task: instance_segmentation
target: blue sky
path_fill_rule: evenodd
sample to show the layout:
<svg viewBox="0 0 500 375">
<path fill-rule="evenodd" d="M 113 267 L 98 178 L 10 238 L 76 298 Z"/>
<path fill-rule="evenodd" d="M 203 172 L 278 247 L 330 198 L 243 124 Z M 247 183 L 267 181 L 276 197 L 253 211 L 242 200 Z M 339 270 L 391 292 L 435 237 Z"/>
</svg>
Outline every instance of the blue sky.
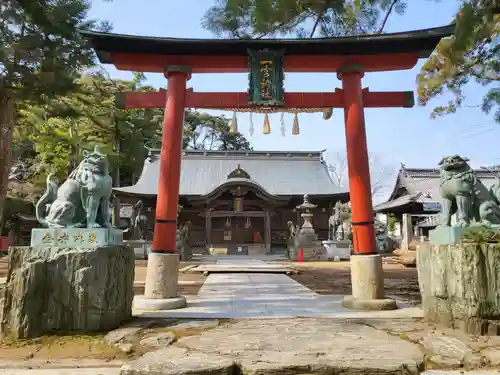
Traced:
<svg viewBox="0 0 500 375">
<path fill-rule="evenodd" d="M 472 83 L 467 89 L 465 107 L 456 114 L 432 120 L 428 117 L 433 105 L 446 102 L 447 98 L 431 102 L 431 106 L 408 109 L 369 109 L 365 111 L 369 151 L 382 157 L 385 163 L 397 165 L 402 162 L 411 167 L 435 167 L 441 156 L 458 153 L 469 157 L 473 165 L 500 163 L 497 141 L 500 134 L 498 126 L 493 123 L 492 116 L 487 116 L 477 107 L 486 89 Z M 119 33 L 154 36 L 196 38 L 212 38 L 211 34 L 202 28 L 200 21 L 206 9 L 212 4 L 214 0 L 185 0 L 181 1 L 165 0 L 116 0 L 109 2 L 94 0 L 91 17 L 110 21 L 113 25 L 113 32 Z M 253 136 L 249 136 L 249 115 L 239 114 L 239 129 L 250 141 L 256 150 L 322 150 L 337 151 L 345 148 L 343 114 L 341 109 L 336 109 L 331 120 L 325 121 L 320 114 L 301 114 L 299 118 L 300 126 L 300 136 L 291 136 L 292 116 L 286 116 L 287 133 L 284 138 L 280 131 L 280 115 L 270 115 L 272 134 L 262 135 L 263 116 L 254 115 L 255 132 Z M 386 28 L 387 33 L 440 26 L 449 23 L 456 12 L 459 2 L 455 0 L 443 0 L 436 2 L 432 0 L 412 1 L 404 16 L 392 16 Z M 423 60 L 413 70 L 405 71 L 367 74 L 363 80 L 364 87 L 369 87 L 371 91 L 403 91 L 416 89 L 416 77 Z M 247 74 L 196 74 L 187 84 L 197 91 L 247 91 Z M 285 85 L 286 91 L 332 91 L 341 85 L 334 74 L 287 74 Z M 167 83 L 162 74 L 149 74 L 147 83 L 157 87 L 165 87 Z M 113 66 L 105 65 L 106 69 L 113 78 L 131 79 L 131 73 L 116 70 Z"/>
</svg>

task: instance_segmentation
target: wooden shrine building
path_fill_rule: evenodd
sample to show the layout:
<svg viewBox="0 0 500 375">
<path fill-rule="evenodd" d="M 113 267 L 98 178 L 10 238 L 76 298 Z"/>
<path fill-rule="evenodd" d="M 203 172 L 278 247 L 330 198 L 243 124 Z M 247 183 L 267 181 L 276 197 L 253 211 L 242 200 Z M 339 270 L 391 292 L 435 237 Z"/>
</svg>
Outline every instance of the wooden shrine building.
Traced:
<svg viewBox="0 0 500 375">
<path fill-rule="evenodd" d="M 328 235 L 328 219 L 336 200 L 349 201 L 348 190 L 335 185 L 330 176 L 321 152 L 233 151 L 183 151 L 181 166 L 180 195 L 179 203 L 182 207 L 179 214 L 179 225 L 183 225 L 186 221 L 191 221 L 190 240 L 191 244 L 198 247 L 215 248 L 226 248 L 229 253 L 236 251 L 238 247 L 247 248 L 249 252 L 262 253 L 286 246 L 289 234 L 287 222 L 292 221 L 295 225 L 299 224 L 299 212 L 295 209 L 303 200 L 303 195 L 308 194 L 310 201 L 318 206 L 314 213 L 313 223 L 320 239 L 326 239 Z M 135 204 L 139 199 L 143 200 L 151 224 L 150 235 L 153 229 L 160 168 L 160 150 L 151 149 L 145 162 L 142 174 L 135 185 L 113 189 L 121 202 Z"/>
<path fill-rule="evenodd" d="M 399 171 L 391 194 L 387 202 L 382 203 L 374 207 L 375 212 L 381 214 L 390 214 L 394 215 L 398 226 L 400 226 L 403 214 L 412 214 L 412 226 L 421 228 L 420 235 L 427 235 L 428 231 L 436 227 L 438 223 L 436 219 L 437 215 L 440 211 L 440 195 L 439 191 L 440 183 L 440 170 L 429 168 L 408 168 L 402 165 Z M 475 174 L 488 189 L 495 183 L 495 176 L 494 172 L 499 172 L 480 169 L 475 169 Z"/>
</svg>

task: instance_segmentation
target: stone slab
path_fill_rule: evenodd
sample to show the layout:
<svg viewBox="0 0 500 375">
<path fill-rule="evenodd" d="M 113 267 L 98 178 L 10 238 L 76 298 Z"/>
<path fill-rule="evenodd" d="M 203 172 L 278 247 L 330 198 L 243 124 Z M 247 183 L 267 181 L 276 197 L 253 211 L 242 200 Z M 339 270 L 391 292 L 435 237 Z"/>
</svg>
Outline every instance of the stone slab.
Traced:
<svg viewBox="0 0 500 375">
<path fill-rule="evenodd" d="M 33 228 L 31 234 L 31 247 L 40 247 L 38 246 L 51 247 L 80 248 L 92 248 L 100 246 L 122 245 L 123 241 L 123 231 L 113 228 Z"/>
<path fill-rule="evenodd" d="M 443 245 L 456 244 L 460 243 L 461 237 L 464 232 L 467 228 L 457 227 L 441 227 L 439 225 L 436 229 L 429 231 L 429 243 L 435 245 Z"/>
<path fill-rule="evenodd" d="M 424 355 L 418 345 L 365 325 L 346 322 L 333 322 L 327 319 L 265 320 L 256 319 L 241 321 L 204 332 L 199 336 L 182 337 L 177 344 L 189 350 L 189 353 L 209 353 L 216 358 L 232 358 L 240 369 L 238 373 L 249 374 L 323 374 L 338 373 L 417 374 L 423 366 Z M 186 374 L 189 372 L 178 372 L 178 374 Z"/>
<path fill-rule="evenodd" d="M 295 271 L 295 269 L 284 264 L 274 263 L 268 263 L 262 260 L 249 258 L 244 256 L 234 257 L 226 259 L 219 259 L 213 264 L 201 264 L 192 268 L 187 272 L 214 273 L 286 273 Z"/>
<path fill-rule="evenodd" d="M 214 375 L 230 375 L 234 374 L 235 365 L 232 358 L 218 355 L 211 350 L 206 353 L 195 351 L 193 352 L 183 348 L 171 346 L 170 347 L 147 353 L 138 359 L 122 367 L 120 375 L 143 375 L 147 374 L 170 375 L 201 375 L 205 374 Z"/>
<path fill-rule="evenodd" d="M 183 309 L 154 311 L 133 310 L 133 317 L 161 319 L 169 318 L 188 319 L 252 319 L 259 318 L 263 319 L 312 318 L 326 318 L 335 320 L 352 319 L 387 319 L 410 318 L 423 318 L 423 310 L 417 307 L 408 307 L 403 304 L 398 304 L 398 309 L 381 311 L 365 311 L 348 309 L 342 306 L 341 302 L 344 296 L 329 296 L 320 302 L 308 299 L 283 299 L 278 303 L 270 305 L 248 301 L 241 300 L 230 303 L 226 300 L 213 300 L 194 298 L 187 298 L 187 307 Z"/>
<path fill-rule="evenodd" d="M 210 274 L 213 273 L 268 273 L 285 274 L 289 272 L 294 272 L 295 270 L 291 268 L 279 267 L 258 267 L 236 266 L 221 266 L 215 265 L 213 266 L 200 266 L 193 268 L 188 271 L 190 273 L 204 273 L 206 272 Z"/>
</svg>

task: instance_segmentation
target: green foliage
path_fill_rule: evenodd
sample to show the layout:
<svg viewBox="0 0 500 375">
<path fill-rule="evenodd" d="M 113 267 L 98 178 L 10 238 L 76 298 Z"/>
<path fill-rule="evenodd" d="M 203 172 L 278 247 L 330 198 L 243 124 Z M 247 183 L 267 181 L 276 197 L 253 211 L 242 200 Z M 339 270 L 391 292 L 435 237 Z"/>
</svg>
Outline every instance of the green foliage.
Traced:
<svg viewBox="0 0 500 375">
<path fill-rule="evenodd" d="M 382 32 L 389 16 L 392 12 L 403 14 L 407 1 L 401 0 L 294 0 L 220 0 L 205 13 L 203 23 L 204 27 L 215 34 L 227 36 L 233 38 L 258 38 L 288 35 L 292 34 L 302 38 L 311 38 L 315 36 L 343 36 Z"/>
<path fill-rule="evenodd" d="M 493 111 L 495 121 L 500 124 L 500 46 L 499 41 L 500 19 L 498 2 L 494 0 L 482 0 L 484 1 L 464 2 L 455 19 L 455 33 L 451 38 L 443 39 L 429 59 L 422 68 L 418 78 L 418 88 L 419 102 L 425 105 L 432 99 L 448 91 L 455 96 L 446 106 L 438 106 L 432 113 L 432 117 L 453 113 L 462 105 L 464 98 L 463 90 L 467 83 L 473 81 L 489 88 L 483 100 L 481 107 L 484 112 L 489 113 Z"/>
<path fill-rule="evenodd" d="M 496 228 L 483 226 L 473 226 L 466 229 L 462 235 L 461 240 L 465 242 L 476 243 L 500 243 L 500 228 Z"/>
<path fill-rule="evenodd" d="M 75 85 L 75 80 L 83 69 L 93 65 L 93 53 L 78 33 L 78 29 L 88 29 L 109 30 L 109 25 L 86 19 L 91 4 L 90 0 L 39 0 L 35 1 L 21 0 L 3 0 L 0 9 L 0 75 L 3 85 L 16 100 L 38 100 L 74 89 Z"/>
<path fill-rule="evenodd" d="M 92 0 L 2 0 L 0 7 L 0 137 L 4 142 L 0 142 L 0 216 L 3 209 L 8 182 L 7 178 L 12 159 L 12 146 L 11 142 L 14 122 L 18 114 L 15 106 L 42 103 L 55 97 L 76 90 L 77 86 L 75 79 L 86 69 L 94 64 L 93 51 L 78 33 L 78 29 L 110 30 L 107 23 L 100 24 L 87 18 L 87 14 Z"/>
<path fill-rule="evenodd" d="M 389 232 L 393 232 L 395 229 L 396 222 L 397 220 L 395 215 L 393 214 L 389 214 L 387 219 L 387 228 Z"/>
<path fill-rule="evenodd" d="M 402 0 L 219 0 L 205 14 L 203 21 L 204 27 L 215 34 L 232 38 L 260 38 L 292 35 L 301 38 L 344 36 L 382 33 L 389 17 L 393 14 L 403 14 L 408 2 Z M 439 106 L 433 110 L 431 117 L 453 113 L 462 105 L 464 99 L 463 88 L 469 81 L 474 81 L 489 88 L 480 106 L 485 113 L 494 113 L 494 120 L 500 123 L 500 52 L 498 33 L 500 20 L 498 0 L 488 0 L 470 1 L 460 0 L 461 7 L 455 19 L 456 28 L 454 37 L 441 41 L 435 52 L 423 67 L 418 78 L 418 91 L 420 104 L 425 105 L 432 99 L 448 91 L 454 94 L 454 99 L 444 106 Z"/>
<path fill-rule="evenodd" d="M 231 133 L 230 130 L 229 120 L 223 116 L 213 116 L 195 111 L 186 111 L 184 129 L 183 148 L 188 149 L 223 150 L 252 150 L 249 141 L 240 133 Z"/>
<path fill-rule="evenodd" d="M 115 107 L 115 94 L 130 91 L 155 91 L 153 87 L 142 84 L 144 77 L 136 73 L 134 81 L 112 80 L 99 74 L 83 76 L 76 81 L 79 90 L 67 95 L 51 99 L 42 104 L 21 103 L 14 130 L 14 145 L 15 157 L 22 160 L 28 170 L 30 181 L 39 186 L 44 186 L 47 173 L 54 173 L 62 180 L 80 162 L 82 151 L 91 148 L 97 143 L 109 156 L 112 175 L 116 186 L 130 185 L 135 183 L 142 169 L 147 152 L 145 145 L 159 147 L 161 143 L 163 109 L 138 109 L 120 110 Z M 251 150 L 250 144 L 242 134 L 230 134 L 229 121 L 225 118 L 187 110 L 185 117 L 183 148 L 213 150 Z"/>
</svg>

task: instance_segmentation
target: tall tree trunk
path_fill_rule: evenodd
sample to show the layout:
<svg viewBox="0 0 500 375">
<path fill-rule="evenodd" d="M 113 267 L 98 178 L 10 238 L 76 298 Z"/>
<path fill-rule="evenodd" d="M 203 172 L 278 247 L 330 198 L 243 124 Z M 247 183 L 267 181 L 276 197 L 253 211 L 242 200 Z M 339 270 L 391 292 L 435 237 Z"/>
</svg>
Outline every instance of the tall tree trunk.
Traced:
<svg viewBox="0 0 500 375">
<path fill-rule="evenodd" d="M 12 140 L 14 121 L 14 102 L 2 84 L 0 79 L 0 227 L 1 229 L 1 222 L 8 186 L 8 178 L 12 162 Z"/>
</svg>

